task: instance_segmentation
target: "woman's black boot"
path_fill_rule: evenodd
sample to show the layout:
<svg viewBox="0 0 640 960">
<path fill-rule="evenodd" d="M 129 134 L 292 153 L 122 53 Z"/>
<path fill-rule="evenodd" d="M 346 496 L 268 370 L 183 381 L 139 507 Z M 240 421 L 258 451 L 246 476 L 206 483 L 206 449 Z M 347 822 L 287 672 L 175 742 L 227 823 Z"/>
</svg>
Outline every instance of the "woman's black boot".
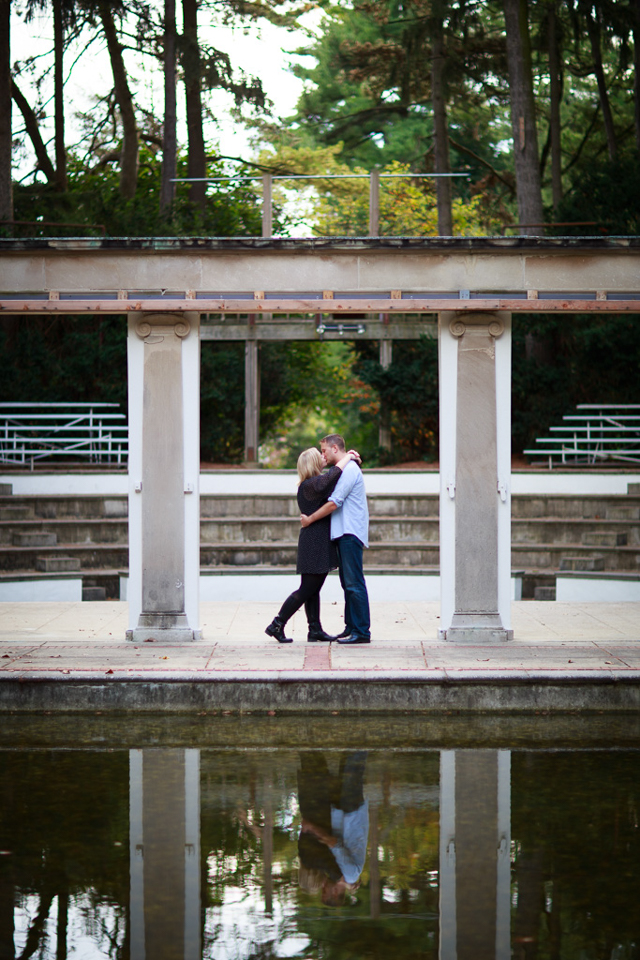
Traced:
<svg viewBox="0 0 640 960">
<path fill-rule="evenodd" d="M 271 624 L 264 630 L 266 634 L 275 638 L 280 643 L 289 643 L 293 642 L 292 638 L 287 638 L 284 632 L 285 624 L 279 617 L 275 617 Z"/>
<path fill-rule="evenodd" d="M 325 632 L 322 627 L 320 621 L 310 621 L 308 627 L 308 635 L 307 639 L 309 642 L 324 641 L 330 641 L 334 640 L 334 637 Z"/>
</svg>

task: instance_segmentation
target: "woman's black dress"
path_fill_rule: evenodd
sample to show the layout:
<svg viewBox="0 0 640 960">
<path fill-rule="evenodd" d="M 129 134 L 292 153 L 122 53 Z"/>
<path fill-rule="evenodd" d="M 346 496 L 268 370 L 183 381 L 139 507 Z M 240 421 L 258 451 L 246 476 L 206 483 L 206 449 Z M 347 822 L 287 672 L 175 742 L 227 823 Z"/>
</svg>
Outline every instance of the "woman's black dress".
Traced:
<svg viewBox="0 0 640 960">
<path fill-rule="evenodd" d="M 337 567 L 337 550 L 330 538 L 330 515 L 300 530 L 296 570 L 298 574 L 324 574 Z M 334 489 L 341 475 L 341 470 L 333 465 L 328 472 L 307 479 L 299 485 L 297 497 L 301 514 L 310 515 L 325 503 Z"/>
</svg>

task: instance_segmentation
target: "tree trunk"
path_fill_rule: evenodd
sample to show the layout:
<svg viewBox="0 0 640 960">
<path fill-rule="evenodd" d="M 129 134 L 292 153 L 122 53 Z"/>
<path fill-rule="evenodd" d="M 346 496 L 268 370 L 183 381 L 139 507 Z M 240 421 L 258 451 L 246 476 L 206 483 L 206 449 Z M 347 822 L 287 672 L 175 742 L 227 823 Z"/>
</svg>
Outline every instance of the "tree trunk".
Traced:
<svg viewBox="0 0 640 960">
<path fill-rule="evenodd" d="M 446 60 L 442 19 L 433 20 L 433 32 L 431 74 L 432 104 L 434 121 L 434 144 L 435 172 L 445 174 L 450 172 L 449 146 L 444 81 L 444 72 Z M 436 182 L 436 190 L 438 221 L 438 232 L 440 236 L 453 236 L 451 181 L 450 177 L 437 177 Z"/>
<path fill-rule="evenodd" d="M 198 178 L 200 182 L 192 183 L 190 187 L 190 200 L 204 211 L 206 192 L 206 162 L 203 131 L 201 93 L 201 69 L 197 30 L 197 0 L 183 0 L 183 22 L 184 26 L 182 63 L 183 67 L 186 99 L 188 142 L 188 169 L 187 174 L 189 178 Z"/>
<path fill-rule="evenodd" d="M 562 198 L 561 123 L 560 110 L 563 83 L 562 79 L 557 20 L 556 4 L 554 3 L 549 7 L 548 26 L 548 47 L 550 82 L 550 122 L 552 194 L 554 216 L 557 210 Z"/>
<path fill-rule="evenodd" d="M 176 118 L 176 0 L 165 0 L 164 37 L 164 81 L 165 101 L 164 118 L 162 174 L 160 198 L 160 213 L 165 216 L 170 215 L 175 193 L 175 184 L 171 180 L 176 177 L 177 149 Z"/>
<path fill-rule="evenodd" d="M 504 0 L 511 110 L 519 223 L 543 223 L 543 213 L 532 75 L 531 53 L 527 14 L 527 0 Z M 523 227 L 522 233 L 532 235 L 540 234 L 540 227 Z"/>
<path fill-rule="evenodd" d="M 633 0 L 633 21 L 634 25 L 633 30 L 634 52 L 634 108 L 635 130 L 637 150 L 640 154 L 640 0 Z"/>
<path fill-rule="evenodd" d="M 64 35 L 62 11 L 62 0 L 53 0 L 54 40 L 54 94 L 55 138 L 56 184 L 59 191 L 67 191 L 67 171 L 64 124 L 63 84 L 64 80 L 63 67 L 64 45 Z"/>
<path fill-rule="evenodd" d="M 25 124 L 26 131 L 32 143 L 38 162 L 38 168 L 43 172 L 49 183 L 56 183 L 56 172 L 50 159 L 40 133 L 38 120 L 32 108 L 13 80 L 12 79 L 11 89 L 12 97 L 22 114 Z"/>
<path fill-rule="evenodd" d="M 11 168 L 12 152 L 11 97 L 10 42 L 10 0 L 0 0 L 0 220 L 13 220 L 13 201 Z"/>
<path fill-rule="evenodd" d="M 583 7 L 592 54 L 594 69 L 593 71 L 597 81 L 609 156 L 611 160 L 615 159 L 617 152 L 617 145 L 614 124 L 606 84 L 602 60 L 600 41 L 600 29 L 598 23 L 593 19 L 590 4 L 585 4 Z"/>
<path fill-rule="evenodd" d="M 123 197 L 130 199 L 135 196 L 138 173 L 138 134 L 132 97 L 128 83 L 121 45 L 118 39 L 111 6 L 108 0 L 100 0 L 99 11 L 107 43 L 114 81 L 115 96 L 119 107 L 123 126 L 123 143 L 121 157 L 120 190 Z"/>
</svg>

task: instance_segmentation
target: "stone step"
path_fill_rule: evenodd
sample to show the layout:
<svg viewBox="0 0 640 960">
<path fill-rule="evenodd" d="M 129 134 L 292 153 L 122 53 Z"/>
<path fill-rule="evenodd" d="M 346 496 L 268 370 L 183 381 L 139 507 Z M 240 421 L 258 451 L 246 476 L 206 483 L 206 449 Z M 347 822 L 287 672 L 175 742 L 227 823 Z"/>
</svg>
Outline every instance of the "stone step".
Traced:
<svg viewBox="0 0 640 960">
<path fill-rule="evenodd" d="M 12 544 L 17 547 L 27 547 L 31 548 L 56 546 L 58 541 L 56 532 L 34 531 L 29 532 L 18 532 L 12 534 Z"/>
<path fill-rule="evenodd" d="M 82 601 L 106 601 L 107 597 L 107 592 L 105 587 L 96 585 L 90 586 L 82 586 Z"/>
<path fill-rule="evenodd" d="M 640 506 L 612 506 L 607 509 L 606 517 L 611 520 L 636 521 L 640 521 Z"/>
<path fill-rule="evenodd" d="M 586 543 L 585 537 L 592 534 L 627 535 L 627 543 L 640 545 L 640 524 L 623 520 L 534 518 L 517 519 L 512 520 L 512 540 L 513 544 L 560 543 Z M 286 516 L 260 517 L 211 517 L 200 519 L 200 539 L 205 542 L 238 543 L 246 544 L 256 541 L 297 541 L 300 528 L 299 514 L 294 517 Z M 124 519 L 60 518 L 46 522 L 47 532 L 56 533 L 59 542 L 72 543 L 115 543 L 126 544 L 128 539 L 128 521 Z M 370 527 L 370 540 L 375 542 L 420 540 L 426 542 L 436 542 L 439 534 L 439 519 L 435 517 L 401 516 L 372 516 Z M 14 535 L 42 531 L 42 520 L 16 520 L 12 521 L 0 521 L 0 545 L 14 542 Z M 610 545 L 623 543 L 614 539 Z M 600 541 L 596 539 L 593 545 L 598 545 Z"/>
<path fill-rule="evenodd" d="M 211 543 L 201 544 L 201 565 L 209 567 L 227 566 L 232 567 L 245 567 L 263 565 L 268 565 L 279 569 L 284 566 L 295 566 L 297 554 L 297 542 L 277 542 L 270 541 L 245 544 Z M 375 566 L 412 567 L 437 566 L 439 562 L 439 548 L 437 543 L 426 544 L 415 541 L 406 543 L 372 543 L 369 549 L 364 552 L 364 567 Z"/>
<path fill-rule="evenodd" d="M 601 556 L 593 556 L 591 557 L 563 557 L 560 561 L 560 571 L 604 571 L 605 567 L 605 558 Z"/>
<path fill-rule="evenodd" d="M 616 546 L 616 537 L 623 536 L 627 538 L 625 542 L 640 545 L 640 525 L 621 520 L 613 520 L 598 518 L 530 518 L 526 519 L 514 518 L 511 525 L 512 543 L 534 544 L 539 543 L 586 543 L 585 537 L 614 536 L 611 545 Z"/>
<path fill-rule="evenodd" d="M 53 556 L 51 557 L 40 557 L 36 558 L 36 570 L 49 573 L 56 572 L 68 572 L 80 570 L 80 561 L 78 558 L 63 556 Z"/>
<path fill-rule="evenodd" d="M 582 541 L 583 545 L 596 547 L 603 546 L 613 547 L 622 546 L 626 546 L 628 542 L 628 533 L 589 532 L 582 535 Z"/>
<path fill-rule="evenodd" d="M 543 585 L 534 587 L 534 601 L 556 601 L 556 586 L 551 586 Z"/>
<path fill-rule="evenodd" d="M 0 483 L 0 496 L 5 496 L 10 497 L 13 493 L 13 485 L 9 483 Z"/>
<path fill-rule="evenodd" d="M 520 544 L 512 543 L 511 557 L 512 568 L 530 571 L 561 570 L 561 560 L 565 557 L 591 558 L 595 555 L 604 559 L 604 569 L 608 571 L 638 571 L 640 567 L 640 550 L 637 546 L 617 547 L 588 547 L 580 543 L 566 544 Z"/>
<path fill-rule="evenodd" d="M 201 518 L 200 527 L 201 540 L 208 542 L 233 543 L 251 543 L 257 541 L 279 540 L 297 542 L 300 530 L 299 514 L 294 518 L 287 517 L 255 518 Z M 438 540 L 439 530 L 439 518 L 437 518 L 399 517 L 375 517 L 371 519 L 369 533 L 370 542 L 379 542 L 413 540 L 432 542 Z"/>
<path fill-rule="evenodd" d="M 15 537 L 31 537 L 39 533 L 45 533 L 57 536 L 58 542 L 77 543 L 121 543 L 126 545 L 128 541 L 128 519 L 87 519 L 65 518 L 46 521 L 46 531 L 41 530 L 44 525 L 42 520 L 30 520 L 0 521 L 0 545 L 12 543 L 19 546 L 36 545 L 35 541 L 25 540 L 19 544 Z"/>
<path fill-rule="evenodd" d="M 265 496 L 251 495 L 200 495 L 200 513 L 202 518 L 213 518 L 236 517 L 240 518 L 291 517 L 299 517 L 299 510 L 294 489 L 291 494 L 282 494 Z M 397 516 L 438 517 L 439 509 L 439 499 L 437 495 L 386 496 L 374 495 L 368 497 L 369 511 L 371 516 Z"/>
<path fill-rule="evenodd" d="M 93 544 L 59 543 L 53 546 L 13 547 L 6 545 L 0 546 L 0 571 L 35 571 L 37 560 L 62 554 L 79 560 L 81 571 L 87 568 L 101 570 L 125 568 L 128 564 L 128 544 Z"/>
<path fill-rule="evenodd" d="M 0 508 L 0 521 L 17 521 L 35 518 L 31 507 L 27 505 L 6 505 L 1 507 Z"/>
<path fill-rule="evenodd" d="M 640 483 L 636 482 L 627 484 L 627 495 L 640 495 Z"/>
<path fill-rule="evenodd" d="M 511 501 L 513 518 L 603 519 L 609 510 L 620 508 L 639 511 L 632 519 L 640 518 L 640 491 L 624 495 L 582 495 L 514 496 Z M 86 495 L 70 495 L 32 496 L 0 495 L 0 514 L 5 507 L 27 506 L 33 518 L 52 519 L 70 517 L 93 519 L 126 518 L 128 511 L 127 498 L 122 496 Z M 295 494 L 295 485 L 292 481 L 292 494 L 267 495 L 215 495 L 203 494 L 200 499 L 201 514 L 202 518 L 223 517 L 297 517 L 299 512 Z M 432 494 L 416 494 L 393 497 L 386 495 L 370 495 L 368 499 L 371 516 L 438 517 L 439 497 Z"/>
<path fill-rule="evenodd" d="M 69 495 L 63 494 L 46 496 L 40 495 L 31 495 L 4 497 L 0 496 L 0 515 L 5 508 L 19 506 L 26 507 L 34 518 L 51 519 L 57 519 L 66 517 L 75 518 L 126 518 L 128 514 L 128 497 L 96 494 L 90 495 Z"/>
</svg>

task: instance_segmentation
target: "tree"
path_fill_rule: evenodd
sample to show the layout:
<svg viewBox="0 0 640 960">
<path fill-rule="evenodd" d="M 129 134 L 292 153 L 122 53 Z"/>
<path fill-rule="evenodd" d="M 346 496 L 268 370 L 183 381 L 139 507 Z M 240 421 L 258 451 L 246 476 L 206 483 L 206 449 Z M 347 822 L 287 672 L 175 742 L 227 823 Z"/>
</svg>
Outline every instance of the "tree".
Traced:
<svg viewBox="0 0 640 960">
<path fill-rule="evenodd" d="M 206 158 L 202 119 L 202 100 L 201 95 L 202 73 L 200 47 L 198 43 L 197 22 L 197 0 L 183 0 L 183 21 L 182 54 L 181 60 L 183 69 L 186 105 L 188 144 L 188 163 L 187 176 L 196 181 L 190 184 L 191 203 L 203 210 L 206 192 Z"/>
<path fill-rule="evenodd" d="M 513 193 L 504 152 L 495 148 L 502 135 L 507 97 L 505 50 L 502 27 L 493 8 L 469 0 L 459 3 L 412 0 L 400 4 L 392 0 L 361 0 L 353 6 L 332 8 L 321 37 L 311 46 L 298 51 L 316 58 L 316 67 L 299 66 L 295 72 L 308 83 L 293 120 L 299 140 L 324 145 L 342 143 L 345 162 L 370 170 L 395 160 L 417 171 L 447 172 L 462 165 L 471 172 L 470 184 L 439 177 L 437 187 L 440 233 L 451 233 L 451 196 L 469 198 L 488 171 L 492 186 Z"/>
<path fill-rule="evenodd" d="M 12 163 L 12 129 L 10 49 L 10 30 L 11 0 L 0 0 L 0 221 L 13 220 Z"/>
<path fill-rule="evenodd" d="M 38 162 L 37 169 L 41 170 L 49 183 L 56 183 L 56 173 L 41 135 L 38 119 L 34 111 L 14 80 L 11 80 L 11 93 L 13 99 L 23 115 L 26 130 L 32 143 Z"/>
<path fill-rule="evenodd" d="M 543 211 L 533 85 L 531 48 L 529 32 L 527 0 L 504 0 L 504 6 L 507 46 L 514 155 L 519 222 L 523 224 L 542 224 L 544 215 Z M 521 232 L 533 234 L 541 232 L 538 227 L 524 226 Z"/>
<path fill-rule="evenodd" d="M 160 213 L 165 216 L 170 213 L 175 195 L 175 182 L 177 158 L 176 67 L 177 34 L 176 29 L 176 0 L 165 0 L 164 13 L 164 92 L 165 98 L 163 136 L 162 182 L 160 193 Z"/>
<path fill-rule="evenodd" d="M 135 196 L 138 179 L 138 129 L 135 114 L 133 99 L 129 85 L 123 55 L 123 47 L 119 40 L 114 18 L 114 4 L 109 0 L 98 0 L 97 12 L 103 27 L 108 49 L 114 81 L 114 92 L 121 116 L 123 132 L 120 178 L 120 190 L 123 197 L 130 199 Z"/>
<path fill-rule="evenodd" d="M 551 157 L 552 201 L 554 213 L 557 220 L 557 211 L 562 198 L 562 156 L 561 131 L 561 107 L 563 80 L 561 63 L 560 38 L 558 27 L 557 0 L 550 0 L 547 16 L 547 33 L 549 74 L 550 78 L 549 89 L 549 134 Z"/>
</svg>

